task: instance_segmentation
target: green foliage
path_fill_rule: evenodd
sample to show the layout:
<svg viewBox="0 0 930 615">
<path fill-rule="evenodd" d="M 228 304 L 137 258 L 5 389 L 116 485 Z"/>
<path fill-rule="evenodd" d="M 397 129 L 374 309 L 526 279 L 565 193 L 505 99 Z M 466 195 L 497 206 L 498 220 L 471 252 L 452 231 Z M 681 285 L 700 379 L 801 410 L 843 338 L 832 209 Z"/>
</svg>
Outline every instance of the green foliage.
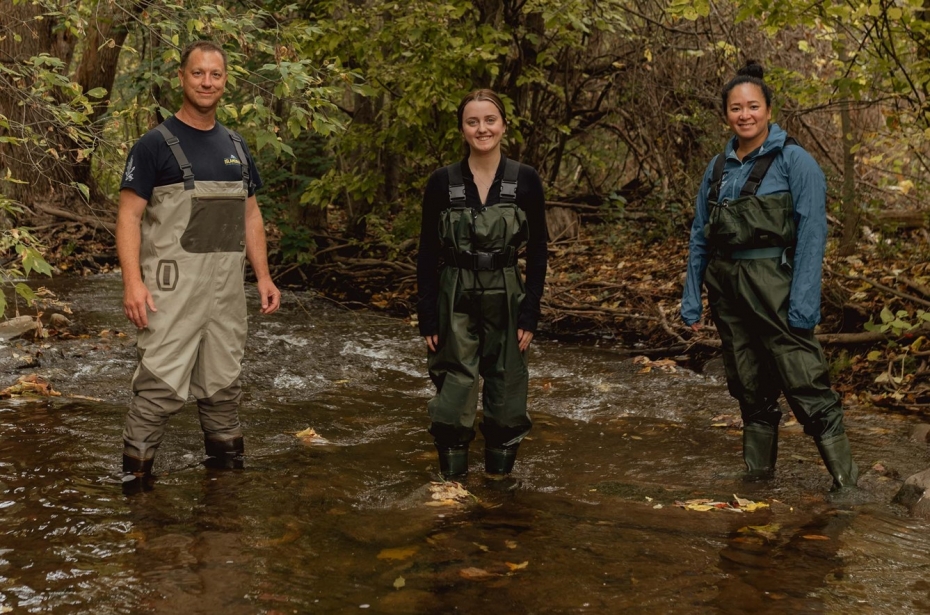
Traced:
<svg viewBox="0 0 930 615">
<path fill-rule="evenodd" d="M 884 306 L 880 314 L 881 323 L 875 323 L 871 317 L 868 322 L 863 325 L 866 331 L 877 331 L 890 333 L 895 337 L 899 337 L 908 332 L 913 331 L 930 322 L 930 313 L 923 310 L 918 310 L 912 315 L 904 310 L 900 310 L 893 312 Z"/>
<path fill-rule="evenodd" d="M 20 280 L 28 276 L 33 272 L 39 273 L 50 277 L 52 273 L 51 268 L 42 255 L 42 246 L 28 230 L 23 228 L 14 228 L 0 232 L 0 253 L 6 254 L 15 253 L 18 257 L 17 261 L 0 267 L 0 286 L 13 288 L 14 296 L 21 298 L 28 305 L 33 305 L 36 299 L 34 291 L 26 284 Z M 7 198 L 0 196 L 0 212 L 7 215 L 15 214 L 20 212 L 19 208 Z M 0 289 L 0 317 L 4 316 L 7 308 L 7 300 L 5 294 Z"/>
</svg>

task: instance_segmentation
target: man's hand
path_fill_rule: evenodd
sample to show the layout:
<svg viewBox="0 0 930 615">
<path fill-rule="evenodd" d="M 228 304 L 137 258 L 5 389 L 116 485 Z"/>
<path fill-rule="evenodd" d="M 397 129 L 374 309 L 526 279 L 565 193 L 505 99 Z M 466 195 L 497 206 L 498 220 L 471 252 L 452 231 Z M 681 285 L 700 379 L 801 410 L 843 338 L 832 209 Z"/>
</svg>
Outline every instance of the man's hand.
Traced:
<svg viewBox="0 0 930 615">
<path fill-rule="evenodd" d="M 429 350 L 431 352 L 436 352 L 438 345 L 438 335 L 427 335 L 429 336 L 424 336 Z"/>
<path fill-rule="evenodd" d="M 139 329 L 147 328 L 148 322 L 147 309 L 153 312 L 157 312 L 153 298 L 147 287 L 140 281 L 131 282 L 124 285 L 124 312 L 127 318 Z"/>
<path fill-rule="evenodd" d="M 280 302 L 281 294 L 269 276 L 257 281 L 257 286 L 261 301 L 261 313 L 266 315 L 277 311 L 280 306 Z"/>
</svg>

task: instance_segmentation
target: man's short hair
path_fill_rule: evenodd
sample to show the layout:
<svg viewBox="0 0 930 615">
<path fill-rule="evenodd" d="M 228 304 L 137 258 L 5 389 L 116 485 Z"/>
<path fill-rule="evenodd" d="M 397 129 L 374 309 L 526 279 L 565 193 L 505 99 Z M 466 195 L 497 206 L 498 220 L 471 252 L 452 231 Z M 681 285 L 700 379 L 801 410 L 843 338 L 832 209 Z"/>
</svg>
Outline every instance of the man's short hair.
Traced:
<svg viewBox="0 0 930 615">
<path fill-rule="evenodd" d="M 223 60 L 224 70 L 227 70 L 227 54 L 219 45 L 211 41 L 201 40 L 189 44 L 185 47 L 181 55 L 180 68 L 184 69 L 192 52 L 199 49 L 203 52 L 215 52 L 220 54 Z"/>
</svg>

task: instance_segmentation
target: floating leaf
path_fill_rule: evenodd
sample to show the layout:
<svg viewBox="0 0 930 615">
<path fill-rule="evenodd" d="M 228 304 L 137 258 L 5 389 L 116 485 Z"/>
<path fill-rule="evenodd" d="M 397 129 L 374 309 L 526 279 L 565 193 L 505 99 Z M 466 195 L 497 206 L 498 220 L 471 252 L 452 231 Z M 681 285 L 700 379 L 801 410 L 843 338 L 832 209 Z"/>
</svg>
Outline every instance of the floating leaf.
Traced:
<svg viewBox="0 0 930 615">
<path fill-rule="evenodd" d="M 467 580 L 484 581 L 489 580 L 497 576 L 483 569 L 472 567 L 460 569 L 459 575 Z"/>
<path fill-rule="evenodd" d="M 512 571 L 520 570 L 525 569 L 528 565 L 528 561 L 524 561 L 523 563 L 517 564 L 509 562 L 505 562 L 506 566 Z"/>
<path fill-rule="evenodd" d="M 314 428 L 308 428 L 299 432 L 295 433 L 295 437 L 297 438 L 306 444 L 324 444 L 329 442 L 327 440 L 315 432 Z"/>
<path fill-rule="evenodd" d="M 399 590 L 400 589 L 404 587 L 405 587 L 405 580 L 403 576 L 400 576 L 395 580 L 393 584 L 394 588 Z"/>
<path fill-rule="evenodd" d="M 813 534 L 809 535 L 805 535 L 801 537 L 806 540 L 823 541 L 829 541 L 830 539 L 829 537 L 821 535 L 816 535 Z"/>
<path fill-rule="evenodd" d="M 412 546 L 408 547 L 403 547 L 384 549 L 377 555 L 377 559 L 396 560 L 404 560 L 410 558 L 419 550 L 419 546 Z"/>
</svg>

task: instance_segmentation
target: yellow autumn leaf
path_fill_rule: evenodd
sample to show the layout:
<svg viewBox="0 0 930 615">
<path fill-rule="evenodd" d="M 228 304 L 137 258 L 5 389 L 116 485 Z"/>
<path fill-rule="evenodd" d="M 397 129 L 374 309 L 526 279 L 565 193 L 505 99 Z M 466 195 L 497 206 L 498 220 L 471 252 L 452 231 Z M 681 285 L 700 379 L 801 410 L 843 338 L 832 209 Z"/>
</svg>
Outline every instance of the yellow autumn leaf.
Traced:
<svg viewBox="0 0 930 615">
<path fill-rule="evenodd" d="M 528 561 L 524 561 L 523 563 L 517 564 L 509 562 L 505 562 L 510 571 L 513 571 L 525 569 L 528 565 Z"/>
<path fill-rule="evenodd" d="M 377 555 L 377 559 L 396 560 L 404 560 L 410 558 L 419 550 L 419 546 L 411 546 L 407 547 L 403 547 L 384 549 Z"/>
</svg>

